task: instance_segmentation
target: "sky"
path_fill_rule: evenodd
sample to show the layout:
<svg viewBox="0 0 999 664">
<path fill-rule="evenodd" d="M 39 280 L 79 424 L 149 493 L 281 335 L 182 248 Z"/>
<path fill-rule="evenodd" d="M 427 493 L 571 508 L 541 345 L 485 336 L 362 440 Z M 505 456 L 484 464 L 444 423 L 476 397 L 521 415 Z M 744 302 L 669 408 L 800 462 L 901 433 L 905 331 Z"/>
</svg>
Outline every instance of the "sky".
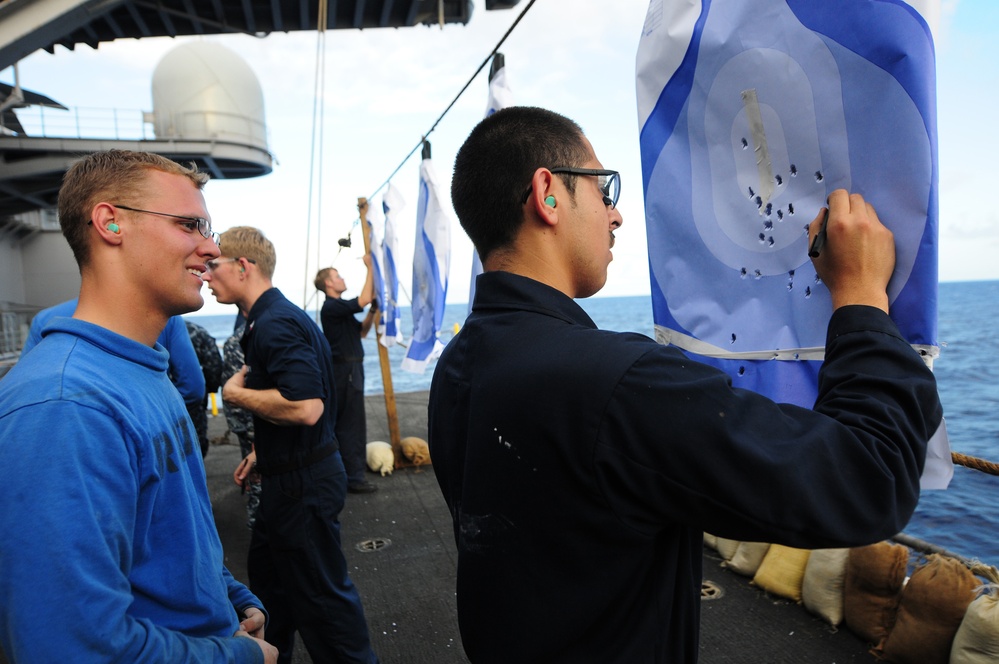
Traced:
<svg viewBox="0 0 999 664">
<path fill-rule="evenodd" d="M 402 164 L 392 181 L 407 203 L 399 216 L 400 274 L 408 275 L 414 244 L 420 150 L 405 160 L 530 2 L 523 0 L 514 9 L 486 11 L 483 0 L 477 0 L 469 24 L 397 29 L 333 30 L 322 38 L 315 32 L 279 33 L 260 38 L 243 35 L 122 40 L 90 48 L 36 52 L 18 64 L 21 86 L 47 95 L 73 109 L 115 109 L 120 117 L 153 110 L 151 84 L 156 66 L 167 53 L 190 40 L 202 39 L 223 45 L 240 55 L 255 73 L 263 90 L 269 148 L 277 160 L 272 173 L 261 178 L 211 181 L 204 192 L 216 231 L 243 224 L 259 227 L 275 243 L 278 259 L 274 282 L 291 300 L 312 307 L 318 303 L 311 281 L 318 268 L 333 265 L 345 276 L 350 297 L 363 284 L 362 239 L 357 222 L 357 198 L 368 197 L 380 208 L 383 182 Z M 542 106 L 569 116 L 582 126 L 604 167 L 622 172 L 622 193 L 618 206 L 623 216 L 603 296 L 648 295 L 649 287 L 635 88 L 635 57 L 649 3 L 641 0 L 608 3 L 604 0 L 538 0 L 499 50 L 506 58 L 507 78 L 515 104 Z M 998 174 L 999 134 L 992 125 L 999 99 L 999 42 L 993 35 L 999 20 L 999 3 L 989 0 L 943 0 L 936 34 L 940 184 L 940 281 L 999 280 L 999 209 L 988 199 Z M 446 207 L 454 154 L 486 109 L 488 64 L 428 138 Z M 448 303 L 467 302 L 472 248 L 452 212 L 452 243 Z M 316 78 L 320 39 L 324 45 L 322 103 L 317 105 Z M 206 288 L 204 314 L 230 313 L 233 308 L 217 304 Z M 336 241 L 352 231 L 352 249 L 341 249 Z M 322 106 L 322 129 L 313 129 L 313 112 Z M 13 83 L 13 68 L 0 71 L 0 81 Z M 411 291 L 411 279 L 402 277 L 403 293 Z"/>
</svg>

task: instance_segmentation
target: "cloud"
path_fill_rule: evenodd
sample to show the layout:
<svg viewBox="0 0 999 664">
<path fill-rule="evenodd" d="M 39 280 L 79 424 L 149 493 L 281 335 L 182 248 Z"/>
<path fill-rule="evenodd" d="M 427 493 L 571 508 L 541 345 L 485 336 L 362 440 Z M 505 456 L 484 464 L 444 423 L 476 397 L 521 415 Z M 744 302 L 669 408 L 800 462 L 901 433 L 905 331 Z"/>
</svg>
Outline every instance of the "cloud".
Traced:
<svg viewBox="0 0 999 664">
<path fill-rule="evenodd" d="M 941 233 L 949 240 L 981 240 L 995 242 L 999 242 L 999 214 L 991 209 L 966 212 L 946 221 L 941 221 Z"/>
</svg>

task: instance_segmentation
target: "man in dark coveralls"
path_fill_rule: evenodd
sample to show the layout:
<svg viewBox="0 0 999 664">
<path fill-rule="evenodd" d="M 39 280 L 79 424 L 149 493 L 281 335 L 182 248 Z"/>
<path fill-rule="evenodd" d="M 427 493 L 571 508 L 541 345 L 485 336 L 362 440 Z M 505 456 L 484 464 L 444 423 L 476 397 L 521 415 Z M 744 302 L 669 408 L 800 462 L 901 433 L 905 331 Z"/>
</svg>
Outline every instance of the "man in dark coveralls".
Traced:
<svg viewBox="0 0 999 664">
<path fill-rule="evenodd" d="M 451 512 L 459 556 L 457 584 L 459 623 L 464 649 L 472 662 L 696 662 L 697 656 L 703 530 L 735 540 L 774 542 L 801 548 L 850 547 L 879 541 L 900 532 L 916 506 L 927 441 L 940 425 L 942 413 L 933 376 L 888 317 L 887 285 L 894 268 L 894 239 L 862 197 L 839 189 L 829 194 L 826 248 L 812 261 L 832 298 L 825 359 L 819 374 L 819 395 L 812 410 L 776 403 L 755 393 L 733 389 L 727 376 L 643 335 L 600 331 L 573 299 L 591 296 L 604 285 L 621 214 L 617 208 L 621 176 L 603 166 L 578 125 L 543 109 L 511 107 L 493 114 L 474 129 L 456 157 L 452 187 L 454 209 L 480 255 L 486 272 L 478 277 L 471 316 L 437 362 L 429 403 L 429 440 L 435 473 Z M 808 228 L 809 241 L 820 231 L 822 210 Z"/>
<path fill-rule="evenodd" d="M 242 342 L 245 366 L 223 385 L 223 401 L 253 412 L 256 467 L 262 478 L 261 498 L 253 528 L 248 563 L 250 586 L 268 605 L 271 617 L 265 637 L 280 650 L 279 662 L 290 663 L 297 629 L 314 662 L 371 663 L 379 661 L 373 653 L 358 591 L 350 579 L 341 547 L 339 516 L 346 497 L 346 476 L 334 432 L 336 415 L 330 349 L 316 323 L 271 285 L 276 258 L 273 245 L 258 229 L 243 226 L 227 230 L 220 239 L 221 257 L 208 262 L 205 278 L 218 302 L 235 304 L 248 316 Z M 241 485 L 252 470 L 249 456 L 238 466 L 233 479 Z"/>
<path fill-rule="evenodd" d="M 341 298 L 347 287 L 337 268 L 324 268 L 317 273 L 313 285 L 326 295 L 320 318 L 324 334 L 331 348 L 337 400 L 337 412 L 336 433 L 348 478 L 348 491 L 352 493 L 370 493 L 377 490 L 377 486 L 365 480 L 367 435 L 364 407 L 364 393 L 363 348 L 361 342 L 370 329 L 377 311 L 377 304 L 373 302 L 374 287 L 370 253 L 363 257 L 367 270 L 365 283 L 358 297 L 350 299 Z M 362 322 L 355 318 L 369 303 L 373 304 Z"/>
</svg>

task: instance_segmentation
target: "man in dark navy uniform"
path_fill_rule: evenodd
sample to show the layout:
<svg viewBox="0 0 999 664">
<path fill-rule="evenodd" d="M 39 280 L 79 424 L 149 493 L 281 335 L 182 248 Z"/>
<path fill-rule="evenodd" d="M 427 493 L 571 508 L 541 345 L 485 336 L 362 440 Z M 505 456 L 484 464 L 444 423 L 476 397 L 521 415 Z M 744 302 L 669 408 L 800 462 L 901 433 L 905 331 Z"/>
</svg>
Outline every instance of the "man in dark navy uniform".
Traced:
<svg viewBox="0 0 999 664">
<path fill-rule="evenodd" d="M 838 190 L 829 194 L 825 249 L 812 262 L 832 297 L 825 361 L 819 373 L 819 395 L 813 410 L 780 403 L 732 386 L 727 375 L 642 335 L 599 330 L 574 299 L 591 296 L 603 287 L 622 215 L 617 206 L 620 174 L 603 166 L 578 124 L 544 109 L 511 107 L 497 112 L 477 125 L 457 155 L 452 183 L 454 209 L 482 259 L 485 272 L 477 278 L 472 314 L 437 362 L 429 402 L 429 440 L 435 473 L 451 512 L 458 551 L 457 600 L 462 642 L 471 662 L 594 662 L 691 663 L 697 660 L 703 530 L 735 540 L 773 542 L 800 548 L 846 547 L 872 543 L 899 533 L 916 507 L 927 441 L 940 425 L 942 413 L 933 376 L 888 316 L 887 285 L 895 266 L 893 236 L 862 196 Z M 822 209 L 807 229 L 810 240 L 822 229 Z M 803 234 L 800 245 L 803 261 L 809 247 Z"/>
<path fill-rule="evenodd" d="M 317 289 L 326 295 L 320 318 L 324 334 L 331 348 L 337 399 L 337 412 L 336 433 L 348 478 L 348 491 L 352 493 L 370 493 L 377 490 L 377 486 L 365 480 L 367 439 L 364 406 L 364 380 L 362 339 L 370 329 L 377 311 L 377 304 L 373 302 L 374 287 L 370 253 L 363 257 L 367 270 L 366 280 L 358 297 L 350 299 L 341 297 L 347 288 L 344 279 L 336 268 L 324 268 L 317 273 L 314 282 Z M 361 323 L 354 315 L 362 312 L 369 303 L 373 304 Z"/>
<path fill-rule="evenodd" d="M 377 663 L 372 650 L 359 594 L 349 577 L 341 547 L 339 517 L 346 495 L 346 475 L 334 431 L 336 416 L 330 349 L 317 324 L 271 284 L 276 259 L 273 245 L 257 228 L 237 226 L 225 232 L 220 241 L 225 247 L 220 258 L 208 262 L 206 278 L 218 302 L 235 304 L 248 315 L 242 343 L 245 366 L 228 380 L 222 389 L 224 402 L 253 411 L 256 467 L 262 478 L 261 499 L 253 529 L 248 564 L 250 586 L 268 605 L 272 617 L 265 636 L 280 650 L 280 662 L 290 662 L 297 629 L 314 662 Z M 234 481 L 241 486 L 252 469 L 252 457 L 246 458 L 234 472 Z"/>
</svg>

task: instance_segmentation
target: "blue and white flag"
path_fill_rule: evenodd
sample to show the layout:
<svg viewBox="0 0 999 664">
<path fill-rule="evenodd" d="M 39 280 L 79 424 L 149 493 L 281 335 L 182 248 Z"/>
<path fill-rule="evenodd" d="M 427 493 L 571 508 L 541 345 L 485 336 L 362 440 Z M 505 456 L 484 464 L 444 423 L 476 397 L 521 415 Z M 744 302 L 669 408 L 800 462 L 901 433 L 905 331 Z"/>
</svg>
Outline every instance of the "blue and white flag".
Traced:
<svg viewBox="0 0 999 664">
<path fill-rule="evenodd" d="M 371 268 L 373 276 L 373 297 L 380 307 L 386 300 L 386 289 L 383 271 L 384 258 L 383 253 L 383 241 L 378 230 L 379 224 L 384 228 L 384 224 L 377 223 L 378 219 L 377 208 L 370 206 L 365 217 L 367 223 L 368 245 L 372 260 Z M 385 329 L 380 315 L 378 319 L 377 332 L 380 336 Z"/>
<path fill-rule="evenodd" d="M 394 337 L 390 339 L 385 339 L 386 325 L 387 320 L 398 318 L 398 307 L 389 305 L 389 286 L 386 281 L 385 243 L 381 235 L 384 230 L 384 223 L 380 223 L 377 208 L 372 206 L 368 211 L 366 218 L 368 224 L 370 253 L 372 257 L 373 287 L 373 296 L 379 307 L 376 329 L 379 341 L 384 347 L 389 347 L 402 340 Z M 399 287 L 396 280 L 395 291 Z"/>
<path fill-rule="evenodd" d="M 922 0 L 919 10 L 900 0 L 651 0 L 637 57 L 637 89 L 653 307 L 657 338 L 729 373 L 734 385 L 806 407 L 813 406 L 831 306 L 828 290 L 817 278 L 807 254 L 807 227 L 835 188 L 862 193 L 895 236 L 897 263 L 888 288 L 892 315 L 904 336 L 931 362 L 938 352 L 936 315 L 938 192 L 934 43 L 927 19 L 936 20 L 940 0 Z M 944 431 L 937 453 L 951 462 Z"/>
<path fill-rule="evenodd" d="M 396 220 L 405 203 L 401 195 L 393 185 L 389 184 L 382 198 L 382 208 L 384 215 L 384 238 L 382 244 L 382 273 L 384 289 L 380 303 L 382 314 L 379 329 L 379 342 L 387 348 L 403 341 L 401 318 L 398 295 L 399 291 L 399 283 L 396 259 L 398 255 L 398 244 L 396 232 Z"/>
<path fill-rule="evenodd" d="M 476 249 L 473 246 L 473 251 L 471 269 L 471 276 L 469 289 L 468 314 L 471 314 L 476 290 L 476 280 L 479 275 L 483 273 L 484 269 L 479 255 Z"/>
<path fill-rule="evenodd" d="M 428 154 L 420 164 L 420 182 L 413 270 L 412 310 L 414 330 L 407 353 L 402 363 L 402 369 L 416 373 L 423 373 L 428 363 L 439 357 L 443 347 L 437 336 L 443 320 L 449 273 L 450 247 L 450 220 L 440 203 L 439 184 Z"/>
<path fill-rule="evenodd" d="M 489 78 L 488 100 L 484 117 L 488 117 L 497 111 L 513 105 L 513 97 L 507 81 L 505 65 L 505 56 L 501 53 L 496 53 L 492 60 Z"/>
<path fill-rule="evenodd" d="M 484 117 L 488 117 L 500 109 L 513 105 L 513 97 L 507 81 L 505 65 L 505 59 L 502 53 L 496 53 L 493 58 L 489 78 L 489 93 L 487 106 Z M 473 252 L 468 307 L 468 312 L 471 313 L 472 306 L 474 299 L 477 276 L 483 272 L 483 268 L 480 257 L 473 247 Z"/>
</svg>

